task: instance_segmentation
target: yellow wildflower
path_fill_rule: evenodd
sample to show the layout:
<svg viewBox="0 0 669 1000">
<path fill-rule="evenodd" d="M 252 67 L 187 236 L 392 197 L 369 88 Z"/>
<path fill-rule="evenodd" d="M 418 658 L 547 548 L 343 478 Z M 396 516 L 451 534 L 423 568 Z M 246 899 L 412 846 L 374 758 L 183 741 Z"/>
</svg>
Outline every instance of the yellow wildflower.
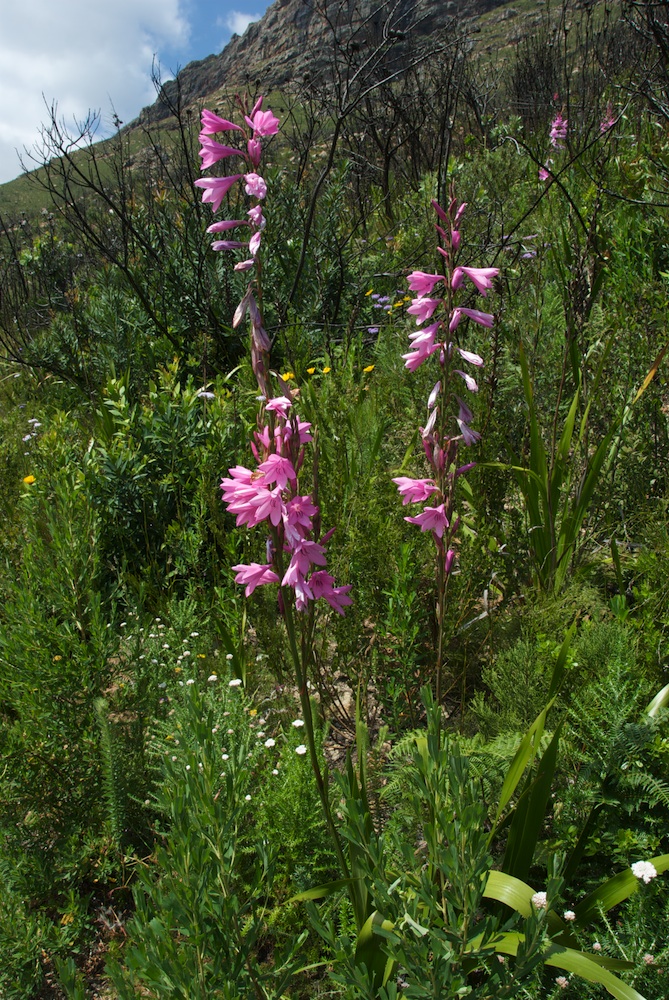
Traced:
<svg viewBox="0 0 669 1000">
<path fill-rule="evenodd" d="M 53 662 L 58 662 L 62 660 L 62 656 L 60 655 L 55 655 L 53 658 Z"/>
<path fill-rule="evenodd" d="M 284 374 L 280 375 L 280 378 L 285 382 L 295 378 L 294 372 L 290 371 Z"/>
<path fill-rule="evenodd" d="M 313 375 L 314 374 L 316 370 L 315 367 L 311 367 L 307 369 L 307 373 L 311 375 Z"/>
<path fill-rule="evenodd" d="M 373 292 L 373 288 L 370 288 L 365 294 L 366 297 L 370 296 Z"/>
<path fill-rule="evenodd" d="M 36 480 L 35 476 L 31 475 L 29 475 L 23 478 L 23 482 L 29 485 L 33 484 Z"/>
<path fill-rule="evenodd" d="M 328 373 L 331 371 L 331 367 L 327 366 L 323 368 L 323 374 L 327 374 Z"/>
<path fill-rule="evenodd" d="M 257 709 L 253 708 L 249 710 L 249 714 L 252 718 L 253 717 L 257 716 Z"/>
<path fill-rule="evenodd" d="M 366 366 L 363 370 L 363 372 L 367 373 L 371 372 L 374 368 L 376 366 L 372 365 L 368 365 L 370 366 Z"/>
</svg>

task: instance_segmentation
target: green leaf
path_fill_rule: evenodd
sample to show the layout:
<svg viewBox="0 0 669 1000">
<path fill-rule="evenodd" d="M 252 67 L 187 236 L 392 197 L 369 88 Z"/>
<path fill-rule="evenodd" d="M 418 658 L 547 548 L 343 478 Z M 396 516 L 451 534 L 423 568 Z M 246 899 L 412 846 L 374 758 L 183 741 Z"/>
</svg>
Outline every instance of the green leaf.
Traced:
<svg viewBox="0 0 669 1000">
<path fill-rule="evenodd" d="M 553 945 L 548 950 L 544 957 L 544 963 L 549 966 L 556 967 L 579 976 L 585 980 L 603 985 L 616 1000 L 646 1000 L 635 989 L 618 978 L 611 972 L 595 961 L 587 954 L 571 949 Z"/>
<path fill-rule="evenodd" d="M 535 891 L 527 883 L 507 873 L 498 871 L 490 871 L 483 893 L 484 898 L 492 899 L 505 904 L 518 912 L 524 917 L 529 917 L 532 911 L 531 901 Z"/>
<path fill-rule="evenodd" d="M 373 978 L 374 987 L 377 991 L 387 983 L 395 965 L 395 961 L 384 953 L 381 947 L 380 931 L 384 931 L 384 936 L 394 930 L 394 924 L 382 916 L 378 911 L 374 911 L 369 917 L 359 932 L 356 946 L 355 957 L 356 965 L 365 966 Z"/>
<path fill-rule="evenodd" d="M 503 811 L 515 792 L 529 762 L 533 760 L 540 746 L 544 730 L 547 712 L 548 708 L 545 708 L 530 727 L 520 744 L 509 767 L 501 790 L 499 803 L 489 840 L 491 842 L 496 832 L 497 824 Z"/>
<path fill-rule="evenodd" d="M 557 755 L 559 746 L 560 724 L 539 763 L 536 776 L 524 791 L 518 802 L 510 829 L 502 867 L 506 873 L 522 878 L 528 874 L 544 821 L 547 804 L 550 794 L 557 761 Z"/>
<path fill-rule="evenodd" d="M 358 879 L 344 878 L 325 883 L 302 892 L 290 898 L 287 903 L 307 901 L 325 898 L 341 890 L 350 888 L 352 883 L 358 881 Z"/>
</svg>

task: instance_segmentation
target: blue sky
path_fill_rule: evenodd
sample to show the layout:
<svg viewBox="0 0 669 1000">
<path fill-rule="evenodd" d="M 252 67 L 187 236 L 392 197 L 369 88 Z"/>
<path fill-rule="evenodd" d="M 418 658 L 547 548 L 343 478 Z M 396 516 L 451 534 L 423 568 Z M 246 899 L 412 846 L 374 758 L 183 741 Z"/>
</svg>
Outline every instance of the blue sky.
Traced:
<svg viewBox="0 0 669 1000">
<path fill-rule="evenodd" d="M 0 0 L 0 184 L 22 172 L 17 152 L 32 148 L 39 139 L 39 127 L 48 115 L 45 105 L 57 103 L 59 116 L 68 121 L 85 118 L 89 109 L 100 110 L 103 125 L 111 123 L 112 107 L 124 122 L 132 120 L 155 96 L 151 82 L 151 70 L 154 54 L 161 64 L 163 79 L 171 75 L 170 71 L 222 49 L 234 31 L 241 35 L 250 22 L 261 17 L 269 4 L 262 0 L 71 0 Z"/>
</svg>

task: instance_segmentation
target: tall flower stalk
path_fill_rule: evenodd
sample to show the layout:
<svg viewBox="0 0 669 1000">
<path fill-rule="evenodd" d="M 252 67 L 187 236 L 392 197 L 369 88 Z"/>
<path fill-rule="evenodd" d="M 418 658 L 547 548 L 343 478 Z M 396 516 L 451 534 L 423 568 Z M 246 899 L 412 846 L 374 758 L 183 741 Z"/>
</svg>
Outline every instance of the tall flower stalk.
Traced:
<svg viewBox="0 0 669 1000">
<path fill-rule="evenodd" d="M 488 328 L 493 326 L 494 315 L 463 305 L 461 296 L 473 286 L 477 293 L 485 298 L 499 272 L 497 268 L 479 268 L 459 265 L 460 233 L 459 226 L 467 204 L 458 204 L 452 190 L 448 210 L 432 201 L 437 217 L 438 251 L 443 260 L 443 273 L 412 272 L 408 277 L 409 289 L 417 294 L 407 311 L 415 317 L 418 330 L 410 335 L 411 350 L 403 356 L 406 368 L 413 372 L 430 359 L 438 366 L 438 378 L 428 398 L 426 424 L 420 430 L 424 452 L 432 474 L 429 478 L 417 479 L 399 477 L 394 479 L 405 505 L 429 502 L 419 513 L 405 517 L 407 521 L 431 533 L 436 547 L 437 617 L 438 639 L 435 669 L 435 700 L 440 705 L 443 692 L 444 628 L 448 585 L 456 560 L 456 537 L 461 522 L 456 510 L 456 488 L 459 477 L 474 466 L 474 462 L 461 463 L 460 448 L 475 445 L 481 434 L 472 427 L 473 414 L 467 402 L 458 393 L 477 393 L 478 385 L 469 368 L 481 368 L 484 362 L 478 354 L 463 348 L 457 343 L 458 332 L 466 321 Z M 435 288 L 442 292 L 441 298 L 434 295 Z"/>
<path fill-rule="evenodd" d="M 225 177 L 208 177 L 194 182 L 204 191 L 203 198 L 217 212 L 226 194 L 239 182 L 252 202 L 246 219 L 216 221 L 207 231 L 216 235 L 235 229 L 249 232 L 248 240 L 216 239 L 212 245 L 214 250 L 243 251 L 243 259 L 233 266 L 236 271 L 251 272 L 251 280 L 233 316 L 233 327 L 238 328 L 248 317 L 252 368 L 260 390 L 260 405 L 251 448 L 257 466 L 252 470 L 239 465 L 229 469 L 229 476 L 222 479 L 223 500 L 239 526 L 266 526 L 266 562 L 234 565 L 236 583 L 244 585 L 247 598 L 258 586 L 278 584 L 278 605 L 285 624 L 305 726 L 306 741 L 327 825 L 343 875 L 348 877 L 348 867 L 330 808 L 329 791 L 317 752 L 314 721 L 307 677 L 312 663 L 313 609 L 315 602 L 324 599 L 339 616 L 352 601 L 349 586 L 337 586 L 327 569 L 326 545 L 333 532 L 322 533 L 319 506 L 315 501 L 317 482 L 309 493 L 301 487 L 307 445 L 312 444 L 311 425 L 297 416 L 294 396 L 287 387 L 280 396 L 271 395 L 270 342 L 262 318 L 261 242 L 266 223 L 262 207 L 268 185 L 258 172 L 262 157 L 262 140 L 278 132 L 279 121 L 270 110 L 262 111 L 262 96 L 249 112 L 239 100 L 245 127 L 203 110 L 200 151 L 203 170 L 229 157 L 240 158 L 248 170 Z M 240 132 L 246 149 L 227 146 L 211 138 L 216 132 Z"/>
</svg>

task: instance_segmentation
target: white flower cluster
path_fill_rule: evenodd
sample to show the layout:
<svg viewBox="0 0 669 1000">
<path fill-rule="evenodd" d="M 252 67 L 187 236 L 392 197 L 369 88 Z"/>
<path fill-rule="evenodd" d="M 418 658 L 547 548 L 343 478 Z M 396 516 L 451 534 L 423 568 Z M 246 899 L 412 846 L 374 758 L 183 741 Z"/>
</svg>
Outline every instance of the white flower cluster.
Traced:
<svg viewBox="0 0 669 1000">
<path fill-rule="evenodd" d="M 654 878 L 657 876 L 658 872 L 652 863 L 647 861 L 639 861 L 632 864 L 631 869 L 634 876 L 647 884 Z"/>
<path fill-rule="evenodd" d="M 536 909 L 545 909 L 547 906 L 547 893 L 544 891 L 534 892 L 531 901 L 533 905 Z"/>
</svg>

